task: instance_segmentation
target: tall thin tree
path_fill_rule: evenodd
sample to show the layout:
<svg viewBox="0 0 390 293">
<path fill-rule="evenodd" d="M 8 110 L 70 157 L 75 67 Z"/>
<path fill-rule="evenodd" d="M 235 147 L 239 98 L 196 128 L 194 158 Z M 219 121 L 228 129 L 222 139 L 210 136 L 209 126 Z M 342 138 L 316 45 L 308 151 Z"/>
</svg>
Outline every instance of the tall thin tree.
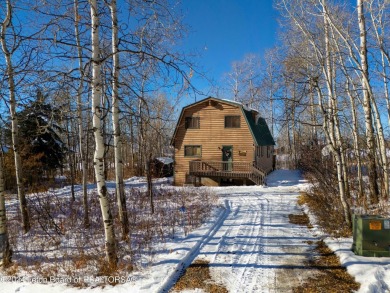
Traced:
<svg viewBox="0 0 390 293">
<path fill-rule="evenodd" d="M 92 93 L 92 111 L 93 117 L 92 122 L 95 141 L 94 164 L 95 173 L 97 188 L 100 204 L 105 235 L 105 242 L 106 260 L 112 267 L 116 267 L 117 262 L 116 239 L 115 240 L 114 224 L 109 202 L 107 188 L 104 173 L 104 159 L 105 147 L 101 123 L 103 111 L 101 103 L 103 91 L 102 90 L 101 69 L 102 59 L 101 61 L 99 42 L 99 8 L 97 0 L 89 0 L 91 15 L 91 27 L 92 55 L 91 59 L 92 65 L 92 79 L 91 83 Z"/>
<path fill-rule="evenodd" d="M 80 76 L 77 91 L 77 115 L 78 125 L 79 151 L 81 162 L 82 184 L 83 197 L 84 219 L 84 227 L 88 228 L 90 224 L 89 219 L 89 209 L 87 187 L 88 176 L 87 171 L 86 155 L 84 142 L 85 140 L 84 134 L 83 113 L 83 105 L 82 96 L 84 85 L 85 71 L 83 61 L 83 50 L 81 44 L 80 35 L 79 22 L 81 18 L 79 14 L 79 0 L 74 0 L 74 16 L 75 36 L 77 52 L 78 64 L 78 68 Z"/>
<path fill-rule="evenodd" d="M 23 175 L 22 168 L 19 145 L 18 128 L 18 120 L 16 114 L 17 103 L 16 98 L 15 73 L 12 60 L 12 56 L 16 49 L 17 48 L 9 48 L 9 44 L 7 42 L 7 29 L 12 27 L 13 8 L 10 0 L 6 0 L 4 4 L 6 9 L 6 13 L 4 19 L 1 24 L 0 38 L 2 51 L 4 55 L 6 64 L 6 73 L 8 82 L 9 105 L 11 121 L 12 144 L 14 155 L 16 177 L 17 189 L 18 191 L 19 207 L 21 215 L 22 225 L 24 232 L 27 233 L 30 229 L 30 222 L 28 213 L 27 204 L 23 182 Z"/>
<path fill-rule="evenodd" d="M 119 63 L 119 51 L 118 46 L 119 42 L 118 37 L 118 28 L 117 5 L 116 0 L 112 0 L 110 6 L 112 25 L 112 56 L 113 60 L 112 79 L 112 118 L 114 138 L 115 173 L 116 183 L 116 193 L 119 212 L 119 217 L 122 228 L 122 239 L 127 239 L 129 231 L 129 226 L 123 180 L 123 163 L 121 130 L 119 120 L 119 72 L 120 68 Z"/>
<path fill-rule="evenodd" d="M 0 202 L 0 266 L 6 267 L 10 264 L 11 260 L 11 251 L 8 238 L 7 219 L 6 213 L 5 198 L 5 191 L 4 193 L 5 186 L 4 182 L 3 163 L 3 150 L 1 144 L 0 146 Z"/>
</svg>

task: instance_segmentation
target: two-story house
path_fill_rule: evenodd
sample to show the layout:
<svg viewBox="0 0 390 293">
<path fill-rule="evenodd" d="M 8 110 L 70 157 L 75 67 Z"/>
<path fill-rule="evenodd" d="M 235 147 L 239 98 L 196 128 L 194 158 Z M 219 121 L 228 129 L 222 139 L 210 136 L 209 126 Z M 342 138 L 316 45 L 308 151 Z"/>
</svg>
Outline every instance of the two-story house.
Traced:
<svg viewBox="0 0 390 293">
<path fill-rule="evenodd" d="M 248 108 L 237 102 L 210 97 L 187 106 L 182 109 L 171 143 L 174 147 L 175 151 L 174 181 L 176 186 L 188 183 L 210 185 L 218 185 L 228 182 L 238 184 L 263 184 L 265 176 L 273 169 L 274 161 L 273 150 L 275 143 L 265 120 L 259 116 L 258 112 Z"/>
</svg>

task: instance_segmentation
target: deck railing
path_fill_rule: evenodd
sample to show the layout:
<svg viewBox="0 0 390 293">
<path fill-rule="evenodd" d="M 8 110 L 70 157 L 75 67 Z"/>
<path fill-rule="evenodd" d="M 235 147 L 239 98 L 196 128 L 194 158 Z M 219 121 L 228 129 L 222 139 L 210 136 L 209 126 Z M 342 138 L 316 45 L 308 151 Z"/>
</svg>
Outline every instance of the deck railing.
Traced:
<svg viewBox="0 0 390 293">
<path fill-rule="evenodd" d="M 191 161 L 190 164 L 190 172 L 209 171 L 216 171 L 237 172 L 246 172 L 250 173 L 251 172 L 252 164 L 247 162 L 238 162 L 218 161 Z"/>
<path fill-rule="evenodd" d="M 199 176 L 211 177 L 236 178 L 248 178 L 257 184 L 262 184 L 266 174 L 266 172 L 257 167 L 251 162 L 246 162 L 212 161 L 191 161 L 189 164 L 189 171 L 190 175 Z"/>
</svg>

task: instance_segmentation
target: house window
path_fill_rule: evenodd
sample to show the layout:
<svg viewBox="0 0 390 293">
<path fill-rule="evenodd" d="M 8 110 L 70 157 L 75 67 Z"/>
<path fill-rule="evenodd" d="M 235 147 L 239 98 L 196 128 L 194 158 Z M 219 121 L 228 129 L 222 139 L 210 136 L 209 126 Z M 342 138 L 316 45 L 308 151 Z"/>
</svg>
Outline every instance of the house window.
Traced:
<svg viewBox="0 0 390 293">
<path fill-rule="evenodd" d="M 240 128 L 240 116 L 225 116 L 225 128 Z"/>
<path fill-rule="evenodd" d="M 184 147 L 184 156 L 187 157 L 201 157 L 201 146 L 199 145 L 189 145 Z"/>
<path fill-rule="evenodd" d="M 188 129 L 199 129 L 200 127 L 200 117 L 186 117 L 185 120 L 185 128 Z"/>
<path fill-rule="evenodd" d="M 263 146 L 260 146 L 261 156 L 262 158 L 264 154 L 263 153 Z"/>
<path fill-rule="evenodd" d="M 271 157 L 270 156 L 270 146 L 267 146 L 267 158 Z"/>
</svg>

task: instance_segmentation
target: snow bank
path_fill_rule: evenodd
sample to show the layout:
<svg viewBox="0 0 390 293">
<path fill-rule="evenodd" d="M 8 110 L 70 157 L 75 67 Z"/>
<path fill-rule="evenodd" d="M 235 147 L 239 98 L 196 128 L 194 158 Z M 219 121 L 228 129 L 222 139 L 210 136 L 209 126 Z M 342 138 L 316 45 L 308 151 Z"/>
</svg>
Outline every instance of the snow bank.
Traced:
<svg viewBox="0 0 390 293">
<path fill-rule="evenodd" d="M 357 293 L 384 293 L 390 291 L 390 257 L 365 257 L 356 255 L 351 251 L 353 239 L 351 238 L 333 238 L 327 237 L 325 241 L 329 248 L 333 250 L 340 259 L 341 264 L 347 268 L 348 273 L 355 277 L 356 281 L 362 285 Z"/>
</svg>

